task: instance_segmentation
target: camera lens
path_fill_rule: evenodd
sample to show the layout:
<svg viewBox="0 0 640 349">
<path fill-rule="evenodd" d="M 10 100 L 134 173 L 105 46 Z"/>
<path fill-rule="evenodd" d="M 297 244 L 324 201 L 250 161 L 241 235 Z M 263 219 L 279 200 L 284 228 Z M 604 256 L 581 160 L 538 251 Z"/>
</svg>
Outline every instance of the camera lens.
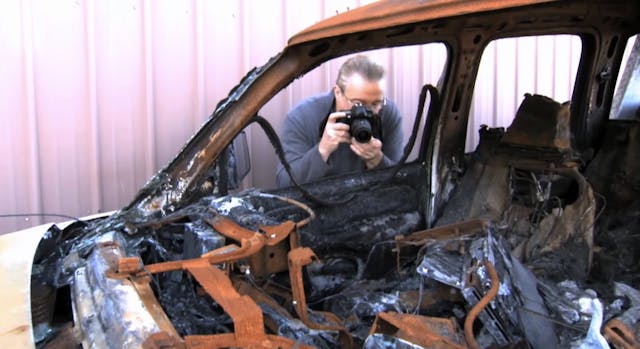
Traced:
<svg viewBox="0 0 640 349">
<path fill-rule="evenodd" d="M 364 118 L 360 118 L 358 119 L 354 119 L 350 127 L 350 133 L 358 142 L 362 143 L 366 143 L 371 139 L 372 135 L 372 130 L 371 125 L 368 119 Z"/>
</svg>

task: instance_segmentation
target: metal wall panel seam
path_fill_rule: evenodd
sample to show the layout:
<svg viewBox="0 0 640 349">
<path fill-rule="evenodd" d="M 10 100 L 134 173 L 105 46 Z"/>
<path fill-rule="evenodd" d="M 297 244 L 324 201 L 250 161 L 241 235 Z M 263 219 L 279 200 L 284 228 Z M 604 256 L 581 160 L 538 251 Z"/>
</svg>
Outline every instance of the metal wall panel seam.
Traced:
<svg viewBox="0 0 640 349">
<path fill-rule="evenodd" d="M 250 4 L 246 1 L 242 1 L 240 6 L 241 12 L 238 19 L 240 22 L 241 33 L 239 37 L 241 38 L 241 43 L 240 47 L 242 60 L 239 65 L 242 71 L 241 74 L 248 71 L 250 68 L 250 49 L 249 22 L 245 19 L 249 10 Z M 254 154 L 253 150 L 256 145 L 254 145 L 253 132 L 254 127 L 248 127 L 244 130 L 246 131 L 247 142 L 249 150 L 249 158 L 251 159 L 251 163 L 254 165 L 255 161 L 253 158 Z M 254 168 L 256 166 L 252 166 L 247 176 L 246 186 L 253 187 L 255 173 Z"/>
<path fill-rule="evenodd" d="M 43 205 L 42 190 L 42 172 L 40 166 L 38 127 L 36 104 L 37 95 L 35 89 L 35 67 L 33 33 L 33 4 L 32 0 L 26 0 L 22 2 L 22 15 L 23 21 L 22 32 L 25 64 L 24 65 L 24 75 L 26 90 L 26 101 L 25 99 L 29 129 L 29 138 L 30 142 L 29 157 L 31 165 L 31 172 L 30 181 L 33 187 L 29 192 L 29 207 L 36 213 L 42 212 Z M 33 225 L 42 224 L 42 217 L 38 216 L 34 219 Z"/>
<path fill-rule="evenodd" d="M 553 45 L 551 55 L 552 59 L 551 60 L 551 69 L 553 73 L 554 78 L 555 77 L 557 72 L 557 56 L 556 54 L 558 42 L 558 37 L 554 35 L 553 40 Z M 555 83 L 551 83 L 551 95 L 553 96 L 557 96 L 556 91 L 556 87 Z"/>
<path fill-rule="evenodd" d="M 198 130 L 203 123 L 207 118 L 206 104 L 205 75 L 205 60 L 204 39 L 203 14 L 203 7 L 201 1 L 197 0 L 194 0 L 195 14 L 194 28 L 195 34 L 195 42 L 196 78 L 196 92 L 195 109 L 198 115 L 195 115 L 194 130 Z"/>
<path fill-rule="evenodd" d="M 284 25 L 283 24 L 284 30 L 283 29 L 285 39 L 288 43 L 288 38 L 293 34 L 289 32 L 292 26 L 290 22 L 289 12 L 287 10 L 286 4 L 285 0 L 281 0 L 281 5 L 283 13 L 283 18 L 285 18 Z M 290 110 L 294 104 L 294 97 L 292 89 L 292 83 L 285 88 L 286 94 L 285 93 L 286 99 L 286 104 Z M 276 162 L 280 162 L 277 159 Z"/>
<path fill-rule="evenodd" d="M 493 113 L 490 113 L 491 117 L 491 125 L 499 125 L 498 104 L 498 100 L 497 96 L 499 92 L 498 91 L 498 70 L 499 51 L 497 41 L 493 41 L 491 44 L 493 52 L 493 64 L 492 81 L 493 81 L 491 101 Z M 474 135 L 475 139 L 474 142 L 476 145 L 479 141 L 479 136 L 477 130 L 475 130 Z M 483 124 L 490 124 L 485 122 L 480 123 Z"/>
<path fill-rule="evenodd" d="M 100 152 L 100 142 L 99 121 L 97 97 L 98 92 L 97 85 L 96 44 L 95 17 L 95 9 L 92 1 L 86 1 L 84 8 L 86 32 L 85 38 L 87 50 L 86 54 L 87 64 L 87 75 L 88 79 L 87 83 L 88 97 L 89 99 L 88 104 L 91 132 L 91 144 L 93 156 L 91 159 L 87 159 L 91 168 L 89 181 L 91 197 L 90 200 L 92 206 L 89 213 L 95 213 L 103 210 L 103 199 L 102 195 L 100 163 L 101 159 Z"/>
<path fill-rule="evenodd" d="M 146 166 L 147 176 L 157 171 L 156 156 L 155 117 L 154 94 L 153 54 L 152 37 L 153 39 L 152 30 L 151 7 L 154 2 L 140 1 L 142 9 L 142 27 L 144 42 L 144 64 L 145 74 L 144 78 L 145 112 L 145 119 L 147 126 L 146 132 L 147 134 L 147 143 L 145 151 L 146 157 Z"/>
</svg>

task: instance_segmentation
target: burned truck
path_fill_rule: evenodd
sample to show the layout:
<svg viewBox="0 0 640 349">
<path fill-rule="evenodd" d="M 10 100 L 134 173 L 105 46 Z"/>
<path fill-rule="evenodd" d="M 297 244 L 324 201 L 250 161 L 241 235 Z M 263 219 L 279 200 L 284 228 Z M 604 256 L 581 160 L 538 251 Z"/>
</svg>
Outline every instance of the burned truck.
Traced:
<svg viewBox="0 0 640 349">
<path fill-rule="evenodd" d="M 245 76 L 170 164 L 151 178 L 128 205 L 106 218 L 76 221 L 62 229 L 52 225 L 40 242 L 33 261 L 30 292 L 33 337 L 37 347 L 132 348 L 475 348 L 639 348 L 640 342 L 640 139 L 639 57 L 640 3 L 625 1 L 481 1 L 380 2 L 324 20 L 292 37 L 282 52 Z M 280 189 L 232 189 L 237 180 L 238 136 L 249 125 L 260 126 L 286 168 L 279 135 L 260 111 L 269 100 L 301 76 L 332 59 L 363 51 L 434 43 L 442 43 L 448 53 L 441 78 L 414 91 L 417 105 L 414 125 L 407 138 L 402 160 L 394 167 L 333 177 Z M 479 140 L 472 150 L 465 149 L 474 89 L 482 55 L 490 41 L 506 38 L 561 34 L 578 36 L 581 48 L 571 99 L 563 102 L 532 91 L 525 94 L 509 124 L 474 128 Z"/>
</svg>

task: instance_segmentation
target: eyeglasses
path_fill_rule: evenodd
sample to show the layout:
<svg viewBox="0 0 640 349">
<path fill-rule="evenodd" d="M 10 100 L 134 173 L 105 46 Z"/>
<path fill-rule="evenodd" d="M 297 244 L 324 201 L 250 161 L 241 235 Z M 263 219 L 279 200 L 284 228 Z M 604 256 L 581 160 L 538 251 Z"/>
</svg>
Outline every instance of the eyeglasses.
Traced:
<svg viewBox="0 0 640 349">
<path fill-rule="evenodd" d="M 363 106 L 369 109 L 375 113 L 377 113 L 387 104 L 386 99 L 384 96 L 382 99 L 375 101 L 371 103 L 365 103 L 360 100 L 356 99 L 352 99 L 348 98 L 342 89 L 340 89 L 341 94 L 350 105 L 351 107 L 356 106 Z"/>
</svg>

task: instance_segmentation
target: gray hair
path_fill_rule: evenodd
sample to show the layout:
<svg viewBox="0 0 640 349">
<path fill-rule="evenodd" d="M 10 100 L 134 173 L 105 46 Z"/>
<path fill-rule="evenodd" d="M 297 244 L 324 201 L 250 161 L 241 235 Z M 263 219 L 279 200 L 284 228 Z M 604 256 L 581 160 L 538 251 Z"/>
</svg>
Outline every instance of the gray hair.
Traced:
<svg viewBox="0 0 640 349">
<path fill-rule="evenodd" d="M 380 65 L 372 61 L 366 55 L 358 55 L 349 59 L 343 63 L 339 70 L 337 79 L 336 80 L 336 84 L 343 92 L 348 78 L 357 73 L 367 80 L 376 82 L 381 80 L 384 75 L 384 68 Z"/>
</svg>

